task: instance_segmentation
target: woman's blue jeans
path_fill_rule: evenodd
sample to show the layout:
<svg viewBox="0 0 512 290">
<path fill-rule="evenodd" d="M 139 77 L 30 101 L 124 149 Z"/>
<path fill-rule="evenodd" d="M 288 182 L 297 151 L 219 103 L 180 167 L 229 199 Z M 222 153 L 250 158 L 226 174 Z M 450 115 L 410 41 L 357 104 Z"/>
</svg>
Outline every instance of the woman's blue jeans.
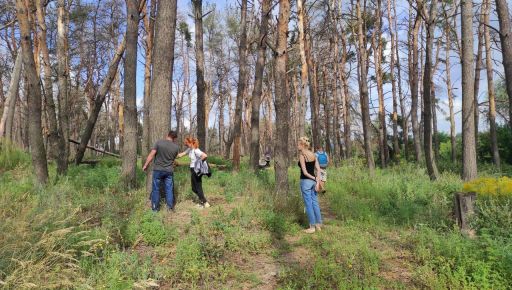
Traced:
<svg viewBox="0 0 512 290">
<path fill-rule="evenodd" d="M 322 224 L 321 214 L 319 205 L 317 192 L 315 191 L 315 187 L 316 183 L 314 180 L 306 179 L 301 179 L 300 184 L 302 195 L 310 225 Z"/>
<path fill-rule="evenodd" d="M 171 172 L 162 171 L 158 170 L 153 170 L 152 189 L 151 196 L 152 210 L 157 212 L 160 208 L 160 187 L 163 181 L 166 196 L 166 202 L 168 208 L 173 208 L 173 201 L 174 197 L 173 188 L 173 173 Z"/>
</svg>

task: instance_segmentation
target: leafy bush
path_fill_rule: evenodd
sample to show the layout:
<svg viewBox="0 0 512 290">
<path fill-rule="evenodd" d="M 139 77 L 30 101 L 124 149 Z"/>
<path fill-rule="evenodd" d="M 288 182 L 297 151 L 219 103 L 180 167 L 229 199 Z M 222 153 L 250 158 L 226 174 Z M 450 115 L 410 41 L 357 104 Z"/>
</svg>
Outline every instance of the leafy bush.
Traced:
<svg viewBox="0 0 512 290">
<path fill-rule="evenodd" d="M 23 167 L 31 163 L 30 155 L 19 148 L 13 143 L 6 139 L 0 139 L 0 172 L 7 171 L 15 168 L 19 166 Z"/>
<path fill-rule="evenodd" d="M 151 211 L 147 211 L 141 216 L 137 214 L 133 215 L 127 226 L 125 236 L 126 239 L 133 244 L 140 238 L 149 245 L 155 246 L 164 244 L 178 237 L 176 230 L 168 227 L 163 223 L 161 216 Z"/>
<path fill-rule="evenodd" d="M 206 271 L 208 265 L 203 252 L 201 244 L 197 237 L 191 236 L 180 240 L 177 245 L 175 263 L 178 275 L 182 280 L 191 282 L 195 282 L 199 281 L 201 277 L 203 277 Z"/>
<path fill-rule="evenodd" d="M 509 289 L 512 276 L 512 243 L 484 236 L 476 240 L 471 240 L 457 233 L 450 232 L 441 234 L 431 229 L 424 227 L 417 234 L 409 236 L 409 243 L 415 253 L 415 257 L 421 265 L 416 270 L 415 279 L 422 287 L 432 289 L 448 288 L 453 289 Z"/>
</svg>

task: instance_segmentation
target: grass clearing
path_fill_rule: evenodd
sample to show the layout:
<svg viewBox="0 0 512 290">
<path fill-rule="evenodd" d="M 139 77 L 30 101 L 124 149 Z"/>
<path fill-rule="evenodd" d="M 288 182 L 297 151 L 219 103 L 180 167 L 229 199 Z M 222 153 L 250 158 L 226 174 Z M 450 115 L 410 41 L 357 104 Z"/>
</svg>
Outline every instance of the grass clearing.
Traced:
<svg viewBox="0 0 512 290">
<path fill-rule="evenodd" d="M 437 182 L 430 182 L 424 171 L 414 165 L 406 164 L 379 171 L 371 179 L 357 162 L 330 171 L 326 194 L 320 197 L 325 224 L 322 232 L 308 236 L 300 231 L 307 223 L 298 187 L 297 168 L 290 169 L 291 196 L 277 196 L 272 195 L 273 181 L 272 169 L 253 174 L 244 166 L 238 174 L 216 169 L 211 179 L 204 178 L 205 192 L 213 207 L 202 211 L 195 206 L 195 195 L 190 191 L 188 167 L 178 166 L 175 177 L 175 187 L 179 197 L 176 212 L 170 214 L 164 211 L 155 214 L 149 210 L 148 195 L 144 189 L 124 192 L 119 185 L 119 162 L 110 158 L 94 166 L 71 166 L 69 174 L 44 188 L 37 187 L 26 167 L 26 155 L 0 174 L 0 232 L 0 284 L 5 289 L 33 288 L 128 289 L 138 288 L 217 289 L 245 288 L 250 289 L 419 289 L 423 288 L 480 289 L 504 289 L 512 287 L 512 243 L 507 212 L 511 200 L 480 200 L 474 224 L 478 233 L 478 239 L 468 239 L 458 232 L 451 217 L 452 195 L 463 186 L 456 175 L 444 173 Z"/>
</svg>

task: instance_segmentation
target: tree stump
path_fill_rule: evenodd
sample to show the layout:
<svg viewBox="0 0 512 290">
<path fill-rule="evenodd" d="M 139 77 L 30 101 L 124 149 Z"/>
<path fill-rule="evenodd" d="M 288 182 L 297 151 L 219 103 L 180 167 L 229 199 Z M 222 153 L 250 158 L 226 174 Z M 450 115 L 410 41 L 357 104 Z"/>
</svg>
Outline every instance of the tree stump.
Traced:
<svg viewBox="0 0 512 290">
<path fill-rule="evenodd" d="M 470 228 L 469 223 L 469 219 L 474 213 L 474 206 L 476 198 L 476 192 L 456 192 L 455 195 L 454 205 L 455 209 L 455 217 L 460 228 L 462 232 L 467 234 L 470 236 L 474 236 L 474 231 Z"/>
</svg>

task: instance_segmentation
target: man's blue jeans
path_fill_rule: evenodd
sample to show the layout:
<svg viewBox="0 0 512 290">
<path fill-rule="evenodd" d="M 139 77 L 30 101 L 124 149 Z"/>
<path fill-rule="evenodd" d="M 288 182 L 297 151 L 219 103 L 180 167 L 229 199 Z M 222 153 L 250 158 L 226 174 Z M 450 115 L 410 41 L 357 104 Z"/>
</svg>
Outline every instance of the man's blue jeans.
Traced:
<svg viewBox="0 0 512 290">
<path fill-rule="evenodd" d="M 173 190 L 173 173 L 164 171 L 157 170 L 153 170 L 152 189 L 151 195 L 152 211 L 158 211 L 160 207 L 160 187 L 163 181 L 166 195 L 166 201 L 168 208 L 173 208 L 173 197 L 174 199 Z"/>
<path fill-rule="evenodd" d="M 306 213 L 308 217 L 310 226 L 322 223 L 320 208 L 319 206 L 317 193 L 315 189 L 316 182 L 314 180 L 306 179 L 301 179 L 300 184 L 302 195 L 306 210 Z"/>
</svg>

